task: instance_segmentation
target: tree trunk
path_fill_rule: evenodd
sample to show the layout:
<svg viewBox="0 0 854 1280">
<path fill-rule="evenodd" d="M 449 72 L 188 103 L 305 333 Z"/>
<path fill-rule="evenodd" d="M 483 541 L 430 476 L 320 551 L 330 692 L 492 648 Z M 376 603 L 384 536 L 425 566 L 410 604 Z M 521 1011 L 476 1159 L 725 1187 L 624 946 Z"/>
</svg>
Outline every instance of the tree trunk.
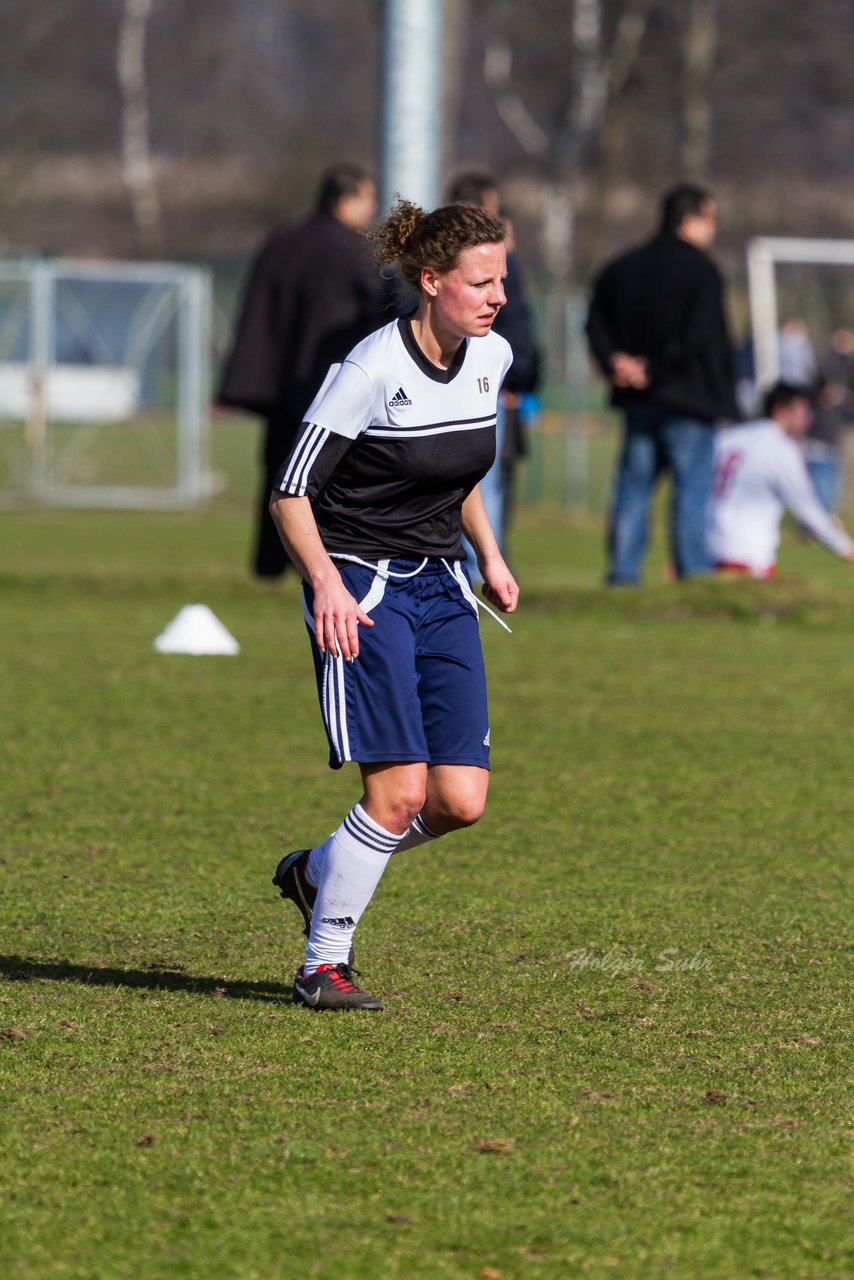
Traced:
<svg viewBox="0 0 854 1280">
<path fill-rule="evenodd" d="M 443 154 L 446 170 L 442 175 L 443 195 L 458 167 L 457 144 L 463 81 L 463 68 L 466 34 L 469 18 L 469 0 L 441 0 L 444 4 L 443 51 Z"/>
<path fill-rule="evenodd" d="M 683 40 L 683 74 L 681 160 L 682 174 L 686 180 L 705 183 L 710 165 L 713 122 L 711 102 L 711 84 L 717 47 L 718 19 L 718 0 L 689 0 L 686 15 L 686 24 Z"/>
<path fill-rule="evenodd" d="M 150 148 L 146 77 L 144 60 L 146 28 L 154 0 L 125 0 L 117 48 L 117 70 L 121 96 L 122 118 L 122 165 L 123 179 L 129 195 L 140 248 L 147 252 L 157 251 L 162 241 L 161 209 L 153 171 Z"/>
<path fill-rule="evenodd" d="M 641 46 L 651 16 L 663 0 L 627 0 L 619 18 L 607 59 L 606 73 L 607 89 L 605 113 L 599 130 L 597 163 L 594 170 L 590 210 L 591 231 L 587 245 L 586 261 L 579 263 L 580 273 L 586 277 L 605 254 L 608 242 L 609 202 L 612 191 L 618 183 L 618 176 L 627 120 L 621 99 L 626 85 L 639 57 Z"/>
</svg>

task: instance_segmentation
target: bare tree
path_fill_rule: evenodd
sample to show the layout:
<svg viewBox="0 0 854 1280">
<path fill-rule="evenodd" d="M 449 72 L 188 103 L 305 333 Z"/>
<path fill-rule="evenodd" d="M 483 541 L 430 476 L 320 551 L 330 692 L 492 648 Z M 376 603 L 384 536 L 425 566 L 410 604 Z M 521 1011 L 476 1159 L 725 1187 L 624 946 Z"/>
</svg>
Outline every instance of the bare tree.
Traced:
<svg viewBox="0 0 854 1280">
<path fill-rule="evenodd" d="M 653 15 L 667 0 L 626 0 L 616 24 L 606 63 L 606 102 L 598 136 L 598 158 L 593 173 L 593 188 L 590 201 L 590 220 L 592 231 L 589 247 L 590 260 L 596 261 L 603 253 L 607 235 L 609 195 L 616 185 L 620 154 L 624 141 L 626 114 L 623 108 L 624 97 L 630 77 L 639 59 L 643 40 Z"/>
<path fill-rule="evenodd" d="M 557 365 L 563 359 L 565 315 L 572 281 L 577 272 L 576 225 L 582 182 L 590 171 L 610 105 L 623 91 L 637 57 L 650 12 L 657 0 L 624 0 L 609 42 L 605 40 L 603 0 L 573 0 L 568 9 L 571 62 L 567 88 L 555 128 L 548 132 L 540 125 L 513 84 L 510 40 L 495 36 L 486 47 L 484 73 L 500 116 L 529 157 L 538 161 L 545 178 L 541 242 L 549 279 L 548 330 L 551 360 Z"/>
<path fill-rule="evenodd" d="M 682 48 L 683 72 L 683 99 L 680 156 L 682 173 L 686 178 L 697 181 L 705 180 L 708 174 L 711 151 L 713 117 L 712 113 L 711 82 L 717 47 L 718 23 L 718 0 L 690 0 L 687 5 Z"/>
<path fill-rule="evenodd" d="M 140 247 L 148 251 L 159 249 L 162 239 L 161 208 L 153 170 L 149 132 L 148 98 L 145 65 L 145 46 L 146 30 L 154 0 L 125 0 L 117 47 L 117 70 L 122 102 L 122 168 L 123 180 L 129 194 Z"/>
<path fill-rule="evenodd" d="M 589 266 L 637 231 L 648 194 L 681 177 L 713 183 L 727 207 L 727 242 L 754 227 L 851 235 L 853 201 L 849 159 L 854 139 L 849 49 L 854 35 L 852 0 L 812 0 L 807 6 L 775 0 L 447 0 L 448 15 L 448 157 L 496 172 L 514 188 L 519 236 L 534 270 L 549 265 L 581 282 Z M 374 0 L 221 0 L 205 5 L 196 0 L 76 0 L 74 4 L 4 0 L 0 4 L 0 97 L 5 113 L 0 149 L 0 222 L 8 243 L 74 251 L 178 253 L 247 248 L 273 219 L 304 213 L 319 166 L 345 155 L 371 163 L 375 136 L 379 7 Z M 767 91 L 772 66 L 786 92 Z M 800 182 L 798 200 L 785 199 Z"/>
<path fill-rule="evenodd" d="M 538 158 L 544 157 L 549 149 L 549 137 L 530 113 L 513 81 L 513 61 L 510 41 L 501 34 L 495 34 L 486 42 L 483 67 L 485 82 L 492 92 L 499 117 L 514 136 L 528 156 Z"/>
</svg>

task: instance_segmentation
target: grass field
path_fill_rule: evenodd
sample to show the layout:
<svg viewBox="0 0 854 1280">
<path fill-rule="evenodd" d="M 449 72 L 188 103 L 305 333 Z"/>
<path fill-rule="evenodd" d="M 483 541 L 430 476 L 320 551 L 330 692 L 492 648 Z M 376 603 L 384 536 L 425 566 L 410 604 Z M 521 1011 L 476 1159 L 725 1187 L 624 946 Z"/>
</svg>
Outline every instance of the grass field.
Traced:
<svg viewBox="0 0 854 1280">
<path fill-rule="evenodd" d="M 643 591 L 603 592 L 599 526 L 546 509 L 523 517 L 514 546 L 525 597 L 511 637 L 483 623 L 490 678 L 494 769 L 489 811 L 479 827 L 393 861 L 356 939 L 365 983 L 387 1003 L 381 1016 L 315 1015 L 288 1002 L 301 942 L 296 914 L 268 883 L 278 855 L 330 831 L 356 796 L 353 773 L 328 771 L 294 585 L 262 588 L 245 575 L 250 474 L 245 437 L 220 427 L 216 460 L 229 482 L 209 512 L 179 515 L 28 511 L 0 514 L 0 713 L 4 730 L 0 867 L 1 1276 L 29 1280 L 158 1280 L 162 1277 L 533 1280 L 606 1276 L 682 1280 L 850 1276 L 850 975 L 854 575 L 821 550 L 787 537 L 778 584 L 665 584 L 659 540 Z M 237 660 L 156 656 L 151 640 L 184 602 L 206 601 L 242 642 Z"/>
</svg>

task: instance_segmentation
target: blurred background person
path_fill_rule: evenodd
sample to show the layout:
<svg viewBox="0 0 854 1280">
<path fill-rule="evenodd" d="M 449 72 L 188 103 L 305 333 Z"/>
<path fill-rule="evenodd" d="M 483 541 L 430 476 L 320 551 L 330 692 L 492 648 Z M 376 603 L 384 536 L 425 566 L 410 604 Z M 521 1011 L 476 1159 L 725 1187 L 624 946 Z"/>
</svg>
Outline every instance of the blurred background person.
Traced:
<svg viewBox="0 0 854 1280">
<path fill-rule="evenodd" d="M 733 355 L 735 378 L 735 397 L 740 419 L 747 420 L 761 416 L 763 395 L 757 384 L 756 373 L 756 355 L 752 334 L 748 334 L 735 344 Z"/>
<path fill-rule="evenodd" d="M 813 419 L 810 390 L 778 382 L 765 396 L 765 417 L 718 433 L 715 443 L 715 480 L 708 515 L 709 551 L 717 571 L 748 574 L 758 579 L 774 576 L 782 517 L 787 508 L 806 532 L 843 559 L 854 563 L 854 543 L 823 507 L 810 480 L 805 463 L 803 440 Z"/>
<path fill-rule="evenodd" d="M 635 584 L 639 581 L 647 545 L 651 501 L 660 473 L 670 471 L 673 485 L 670 531 L 675 570 L 680 579 L 712 571 L 705 540 L 705 514 L 712 485 L 714 421 L 738 417 L 734 396 L 734 363 L 725 313 L 722 276 L 708 254 L 717 233 L 717 209 L 712 195 L 700 186 L 682 185 L 671 190 L 662 201 L 660 230 L 652 240 L 608 263 L 595 282 L 586 330 L 592 352 L 612 388 L 612 402 L 625 411 L 625 436 L 617 473 L 610 522 L 608 583 Z"/>
<path fill-rule="evenodd" d="M 820 377 L 818 363 L 806 324 L 800 316 L 792 316 L 783 323 L 777 336 L 778 362 L 778 381 L 791 386 L 806 387 L 816 387 Z"/>
<path fill-rule="evenodd" d="M 513 235 L 512 220 L 502 207 L 496 180 L 489 175 L 466 171 L 455 179 L 448 192 L 448 203 L 466 203 L 478 206 L 503 222 L 506 234 L 507 274 L 504 284 L 507 301 L 496 317 L 493 329 L 508 341 L 513 353 L 513 361 L 501 389 L 496 430 L 496 459 L 488 474 L 481 482 L 481 492 L 490 522 L 504 556 L 508 555 L 508 537 L 514 506 L 517 465 L 526 452 L 525 423 L 523 416 L 523 398 L 534 394 L 539 386 L 540 356 Z M 474 559 L 469 554 L 470 570 Z"/>
<path fill-rule="evenodd" d="M 804 442 L 809 473 L 822 504 L 833 515 L 838 510 L 843 481 L 843 454 L 844 434 L 854 420 L 854 332 L 846 328 L 837 328 L 831 334 L 828 351 L 821 364 L 822 384 L 817 399 L 813 422 Z"/>
<path fill-rule="evenodd" d="M 324 173 L 319 187 L 314 214 L 300 224 L 276 230 L 261 247 L 252 263 L 230 354 L 226 360 L 217 402 L 263 417 L 266 425 L 261 448 L 261 478 L 252 566 L 257 577 L 278 578 L 290 564 L 269 514 L 268 503 L 275 476 L 330 365 L 343 359 L 352 347 L 382 322 L 382 282 L 360 233 L 372 222 L 377 210 L 375 182 L 367 171 L 353 164 L 337 164 Z"/>
</svg>

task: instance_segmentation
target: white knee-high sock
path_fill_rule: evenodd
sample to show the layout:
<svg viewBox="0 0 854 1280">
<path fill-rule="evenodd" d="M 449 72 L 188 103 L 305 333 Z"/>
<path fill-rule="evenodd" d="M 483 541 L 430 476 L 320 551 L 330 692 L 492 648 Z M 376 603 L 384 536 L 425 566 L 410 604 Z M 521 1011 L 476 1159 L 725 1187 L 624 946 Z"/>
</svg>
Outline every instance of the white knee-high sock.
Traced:
<svg viewBox="0 0 854 1280">
<path fill-rule="evenodd" d="M 427 842 L 441 838 L 441 833 L 432 831 L 419 813 L 401 838 L 395 850 L 396 853 L 415 848 Z M 306 869 L 306 877 L 315 889 L 319 885 L 329 848 L 335 833 L 332 833 L 326 840 L 311 850 Z"/>
<path fill-rule="evenodd" d="M 401 838 L 395 850 L 397 853 L 417 847 L 429 841 L 440 839 L 440 834 L 431 830 L 424 821 L 420 813 L 413 820 L 411 825 Z"/>
<path fill-rule="evenodd" d="M 336 965 L 347 962 L 356 925 L 368 905 L 390 857 L 400 841 L 400 836 L 385 829 L 368 816 L 357 803 L 328 842 L 313 910 L 311 930 L 306 950 L 305 973 L 312 973 L 322 964 Z"/>
<path fill-rule="evenodd" d="M 324 842 L 311 850 L 305 871 L 309 883 L 315 888 L 319 885 L 329 847 L 335 835 L 334 831 Z"/>
</svg>

